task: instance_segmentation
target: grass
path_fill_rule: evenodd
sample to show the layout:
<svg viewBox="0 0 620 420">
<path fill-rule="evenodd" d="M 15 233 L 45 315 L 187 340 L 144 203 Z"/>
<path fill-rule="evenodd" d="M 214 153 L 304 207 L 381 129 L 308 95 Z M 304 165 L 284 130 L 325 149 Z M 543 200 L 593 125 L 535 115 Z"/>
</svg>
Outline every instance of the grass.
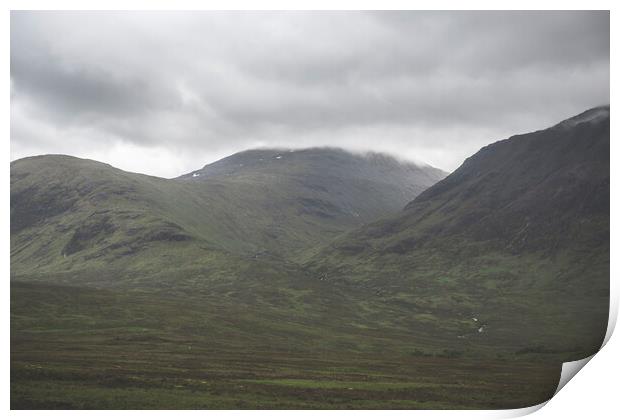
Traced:
<svg viewBox="0 0 620 420">
<path fill-rule="evenodd" d="M 11 399 L 13 408 L 471 408 L 515 408 L 538 404 L 554 394 L 562 362 L 586 357 L 597 350 L 604 335 L 607 317 L 606 294 L 594 288 L 580 296 L 553 289 L 554 263 L 533 255 L 515 260 L 504 255 L 488 253 L 479 259 L 443 268 L 437 255 L 412 278 L 397 274 L 381 276 L 360 267 L 355 280 L 276 260 L 245 258 L 223 253 L 206 255 L 194 266 L 157 271 L 106 270 L 13 276 L 11 286 Z M 570 272 L 563 256 L 556 261 L 565 268 L 562 280 L 568 287 L 585 280 Z M 441 281 L 442 272 L 460 280 L 457 284 Z M 508 271 L 515 274 L 508 283 L 497 274 Z M 523 288 L 533 277 L 535 288 Z M 497 269 L 482 269 L 493 263 Z"/>
<path fill-rule="evenodd" d="M 501 346 L 477 336 L 469 340 L 456 339 L 447 318 L 437 314 L 409 320 L 388 301 L 360 299 L 366 291 L 313 281 L 299 273 L 294 282 L 288 277 L 270 277 L 270 290 L 282 290 L 276 298 L 264 287 L 260 269 L 253 267 L 253 280 L 247 280 L 248 294 L 239 291 L 239 282 L 212 282 L 196 287 L 197 272 L 172 273 L 151 280 L 149 287 L 138 282 L 129 287 L 93 287 L 94 281 L 82 280 L 80 286 L 14 281 L 11 286 L 11 408 L 453 408 L 513 408 L 536 404 L 552 396 L 559 377 L 561 353 L 553 352 L 516 352 L 521 346 Z M 263 276 L 273 275 L 270 269 L 263 267 Z M 185 292 L 182 278 L 192 285 Z M 174 290 L 165 286 L 171 283 L 177 284 Z M 471 321 L 463 321 L 471 331 Z"/>
</svg>

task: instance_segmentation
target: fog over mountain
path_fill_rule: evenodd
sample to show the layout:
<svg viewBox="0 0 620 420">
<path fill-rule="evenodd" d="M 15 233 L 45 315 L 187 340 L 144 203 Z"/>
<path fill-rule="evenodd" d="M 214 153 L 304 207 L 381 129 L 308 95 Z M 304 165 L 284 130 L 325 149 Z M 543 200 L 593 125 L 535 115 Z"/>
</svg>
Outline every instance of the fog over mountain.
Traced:
<svg viewBox="0 0 620 420">
<path fill-rule="evenodd" d="M 342 147 L 349 150 L 386 152 L 403 159 L 413 159 L 449 171 L 490 141 L 547 127 L 585 109 L 609 103 L 609 12 L 214 12 L 22 12 L 11 13 L 11 159 L 46 153 L 60 153 L 107 162 L 121 169 L 173 178 L 241 150 L 260 148 Z"/>
</svg>

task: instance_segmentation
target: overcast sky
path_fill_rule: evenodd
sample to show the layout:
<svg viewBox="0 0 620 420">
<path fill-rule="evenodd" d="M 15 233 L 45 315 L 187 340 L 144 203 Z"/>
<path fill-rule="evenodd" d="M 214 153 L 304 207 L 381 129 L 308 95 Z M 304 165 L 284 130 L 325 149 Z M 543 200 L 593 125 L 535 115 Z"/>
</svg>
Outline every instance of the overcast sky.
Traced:
<svg viewBox="0 0 620 420">
<path fill-rule="evenodd" d="M 591 107 L 609 103 L 609 13 L 601 12 L 11 12 L 11 159 L 46 153 L 61 153 L 104 161 L 122 169 L 167 177 L 176 176 L 238 151 L 259 147 L 296 148 L 327 145 L 362 151 L 375 149 L 451 171 L 483 146 L 514 134 L 544 128 Z"/>
</svg>

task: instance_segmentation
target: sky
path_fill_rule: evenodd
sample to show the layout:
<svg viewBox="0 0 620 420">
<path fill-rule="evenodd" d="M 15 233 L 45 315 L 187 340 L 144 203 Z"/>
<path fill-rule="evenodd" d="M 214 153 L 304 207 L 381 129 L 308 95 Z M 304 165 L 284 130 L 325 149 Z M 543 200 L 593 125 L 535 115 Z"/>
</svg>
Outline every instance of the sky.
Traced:
<svg viewBox="0 0 620 420">
<path fill-rule="evenodd" d="M 352 12 L 72 12 L 12 11 L 11 16 L 11 160 L 39 154 L 60 153 L 102 161 L 125 170 L 165 177 L 177 176 L 239 151 L 260 147 L 297 148 L 320 146 L 340 147 L 354 151 L 378 151 L 451 171 L 483 146 L 512 135 L 545 128 L 592 107 L 609 103 L 609 12 L 513 12 Z"/>
</svg>

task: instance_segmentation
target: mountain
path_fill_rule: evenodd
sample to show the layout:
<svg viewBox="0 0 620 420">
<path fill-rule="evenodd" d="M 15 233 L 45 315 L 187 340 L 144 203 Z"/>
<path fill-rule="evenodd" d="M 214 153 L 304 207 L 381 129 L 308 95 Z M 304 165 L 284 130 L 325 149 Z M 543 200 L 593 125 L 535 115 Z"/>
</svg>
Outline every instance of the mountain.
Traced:
<svg viewBox="0 0 620 420">
<path fill-rule="evenodd" d="M 607 324 L 609 289 L 610 151 L 609 106 L 592 109 L 547 129 L 516 136 L 486 146 L 469 158 L 454 172 L 416 197 L 397 215 L 366 225 L 339 238 L 312 258 L 308 265 L 332 280 L 377 290 L 386 302 L 427 314 L 437 333 L 456 338 L 519 347 L 525 342 L 536 343 L 532 348 L 581 349 L 581 354 L 591 354 L 600 346 Z"/>
<path fill-rule="evenodd" d="M 358 155 L 332 149 L 245 151 L 172 180 L 125 172 L 97 162 L 61 156 L 27 158 L 11 163 L 11 408 L 350 408 L 479 409 L 528 407 L 548 400 L 556 390 L 563 362 L 589 356 L 598 349 L 605 333 L 609 303 L 609 106 L 588 111 L 544 130 L 512 137 L 483 148 L 448 177 L 434 169 L 400 162 L 382 155 Z"/>
<path fill-rule="evenodd" d="M 246 214 L 241 214 L 237 211 L 230 212 L 230 217 L 235 217 L 235 227 L 242 226 L 249 219 L 254 224 L 260 224 L 260 234 L 253 242 L 260 245 L 253 248 L 252 252 L 267 252 L 290 257 L 300 251 L 306 252 L 309 247 L 325 244 L 334 236 L 400 210 L 409 201 L 427 188 L 447 175 L 441 170 L 425 165 L 402 162 L 390 156 L 376 153 L 356 154 L 333 148 L 315 148 L 298 150 L 282 150 L 274 149 L 252 150 L 238 153 L 182 176 L 176 179 L 194 186 L 217 185 L 225 193 L 227 201 L 233 199 Z M 246 234 L 251 229 L 245 229 L 243 237 L 246 241 L 253 236 Z M 243 196 L 231 197 L 231 191 L 238 191 Z M 261 209 L 258 213 L 252 213 L 255 209 Z"/>
<path fill-rule="evenodd" d="M 407 254 L 417 249 L 456 240 L 480 243 L 487 242 L 511 253 L 541 250 L 553 253 L 570 246 L 596 247 L 608 245 L 609 193 L 609 107 L 603 107 L 588 111 L 548 129 L 512 137 L 485 147 L 464 162 L 461 167 L 410 202 L 401 213 L 389 219 L 368 225 L 351 234 L 340 246 L 345 252 L 350 241 L 352 248 L 367 248 L 379 253 Z M 598 118 L 587 119 L 590 114 Z"/>
<path fill-rule="evenodd" d="M 175 179 L 165 179 L 126 172 L 98 162 L 65 156 L 43 156 L 21 159 L 11 163 L 11 259 L 13 272 L 65 271 L 112 264 L 117 268 L 154 269 L 166 260 L 178 263 L 189 259 L 191 264 L 199 264 L 202 259 L 225 253 L 243 256 L 291 257 L 363 223 L 397 211 L 410 199 L 444 176 L 443 172 L 434 168 L 401 162 L 384 155 L 356 155 L 337 149 L 310 149 L 297 151 L 259 150 L 242 152 Z"/>
</svg>

